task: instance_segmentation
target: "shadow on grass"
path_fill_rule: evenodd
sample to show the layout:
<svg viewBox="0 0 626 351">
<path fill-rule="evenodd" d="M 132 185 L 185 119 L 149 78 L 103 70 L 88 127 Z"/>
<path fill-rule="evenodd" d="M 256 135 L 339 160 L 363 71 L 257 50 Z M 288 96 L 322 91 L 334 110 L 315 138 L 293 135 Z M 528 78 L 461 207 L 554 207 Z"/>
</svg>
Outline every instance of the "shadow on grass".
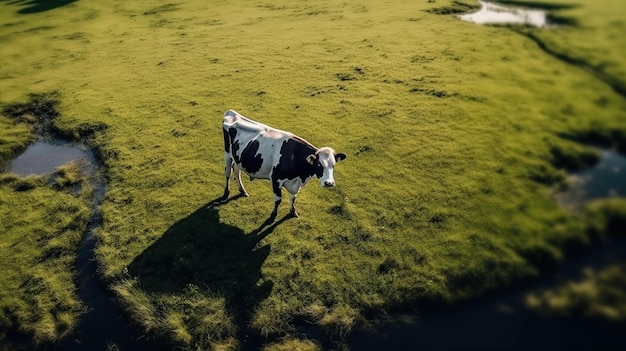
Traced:
<svg viewBox="0 0 626 351">
<path fill-rule="evenodd" d="M 23 6 L 24 7 L 17 11 L 18 13 L 23 14 L 29 14 L 42 12 L 50 10 L 70 4 L 79 0 L 3 0 L 11 5 Z"/>
<path fill-rule="evenodd" d="M 251 310 L 268 296 L 273 285 L 272 281 L 265 281 L 261 273 L 261 267 L 270 252 L 270 245 L 259 246 L 261 240 L 288 218 L 286 217 L 269 226 L 265 224 L 247 234 L 241 229 L 221 222 L 219 218 L 219 206 L 209 206 L 205 205 L 170 227 L 163 236 L 135 258 L 128 268 L 131 275 L 139 277 L 142 288 L 149 292 L 180 292 L 190 283 L 226 298 L 232 312 L 242 317 L 245 312 Z M 234 197 L 227 201 L 232 201 L 239 197 Z"/>
</svg>

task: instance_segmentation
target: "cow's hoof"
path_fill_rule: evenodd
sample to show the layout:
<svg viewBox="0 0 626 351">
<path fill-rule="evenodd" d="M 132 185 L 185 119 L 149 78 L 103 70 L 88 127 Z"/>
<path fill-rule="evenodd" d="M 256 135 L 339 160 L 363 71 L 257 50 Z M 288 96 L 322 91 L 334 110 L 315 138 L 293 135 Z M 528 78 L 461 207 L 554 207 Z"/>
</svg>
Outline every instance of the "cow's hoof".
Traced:
<svg viewBox="0 0 626 351">
<path fill-rule="evenodd" d="M 248 197 L 250 196 L 247 192 L 243 191 L 244 192 L 240 192 L 240 196 L 243 197 Z"/>
<path fill-rule="evenodd" d="M 299 218 L 299 214 L 295 211 L 291 211 L 290 213 L 290 217 L 295 218 Z"/>
</svg>

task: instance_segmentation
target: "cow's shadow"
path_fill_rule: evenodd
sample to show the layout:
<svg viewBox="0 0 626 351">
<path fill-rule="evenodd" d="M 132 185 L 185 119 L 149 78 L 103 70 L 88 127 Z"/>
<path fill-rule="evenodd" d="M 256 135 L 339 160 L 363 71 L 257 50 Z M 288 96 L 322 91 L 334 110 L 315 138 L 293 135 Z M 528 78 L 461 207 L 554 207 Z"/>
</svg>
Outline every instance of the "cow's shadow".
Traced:
<svg viewBox="0 0 626 351">
<path fill-rule="evenodd" d="M 219 218 L 219 206 L 209 206 L 205 205 L 173 225 L 154 243 L 137 256 L 128 267 L 129 274 L 138 278 L 143 289 L 149 292 L 178 292 L 191 284 L 226 298 L 231 313 L 241 316 L 247 311 L 251 310 L 268 296 L 273 285 L 272 281 L 264 280 L 260 268 L 271 251 L 269 245 L 260 246 L 260 241 L 274 230 L 285 218 L 269 226 L 264 223 L 256 230 L 247 234 L 241 229 L 221 222 Z"/>
</svg>

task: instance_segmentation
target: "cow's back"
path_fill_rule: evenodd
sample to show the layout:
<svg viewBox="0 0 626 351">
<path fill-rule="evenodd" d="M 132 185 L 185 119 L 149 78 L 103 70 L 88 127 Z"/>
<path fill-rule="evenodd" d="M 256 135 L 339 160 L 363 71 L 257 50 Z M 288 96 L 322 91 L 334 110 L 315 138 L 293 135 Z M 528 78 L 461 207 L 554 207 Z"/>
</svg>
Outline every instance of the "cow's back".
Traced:
<svg viewBox="0 0 626 351">
<path fill-rule="evenodd" d="M 280 151 L 283 141 L 291 137 L 290 133 L 282 131 L 252 120 L 230 109 L 224 114 L 223 127 L 225 146 L 225 152 L 231 157 L 240 168 L 252 178 L 257 178 L 270 179 L 273 168 L 280 156 Z"/>
</svg>

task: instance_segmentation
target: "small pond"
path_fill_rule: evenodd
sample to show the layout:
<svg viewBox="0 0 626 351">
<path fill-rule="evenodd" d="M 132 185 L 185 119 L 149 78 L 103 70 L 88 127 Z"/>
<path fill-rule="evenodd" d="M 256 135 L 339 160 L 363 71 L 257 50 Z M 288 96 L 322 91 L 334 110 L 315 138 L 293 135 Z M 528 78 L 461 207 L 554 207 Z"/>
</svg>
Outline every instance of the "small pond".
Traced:
<svg viewBox="0 0 626 351">
<path fill-rule="evenodd" d="M 22 176 L 37 175 L 43 175 L 52 173 L 59 167 L 71 162 L 78 162 L 85 173 L 90 173 L 94 171 L 96 166 L 96 160 L 93 152 L 85 146 L 78 144 L 72 144 L 66 141 L 58 139 L 54 139 L 50 141 L 37 141 L 29 146 L 25 151 L 9 163 L 8 171 Z"/>
<path fill-rule="evenodd" d="M 533 9 L 509 8 L 498 4 L 480 1 L 482 7 L 478 12 L 461 15 L 460 18 L 464 20 L 480 24 L 523 24 L 538 27 L 544 27 L 548 24 L 547 19 L 546 11 L 543 10 Z"/>
<path fill-rule="evenodd" d="M 570 175 L 568 182 L 568 190 L 557 195 L 557 198 L 564 207 L 575 210 L 580 208 L 586 203 L 593 200 L 605 198 L 620 197 L 626 197 L 626 157 L 612 150 L 604 149 L 600 149 L 600 161 L 593 167 L 581 170 Z"/>
</svg>

